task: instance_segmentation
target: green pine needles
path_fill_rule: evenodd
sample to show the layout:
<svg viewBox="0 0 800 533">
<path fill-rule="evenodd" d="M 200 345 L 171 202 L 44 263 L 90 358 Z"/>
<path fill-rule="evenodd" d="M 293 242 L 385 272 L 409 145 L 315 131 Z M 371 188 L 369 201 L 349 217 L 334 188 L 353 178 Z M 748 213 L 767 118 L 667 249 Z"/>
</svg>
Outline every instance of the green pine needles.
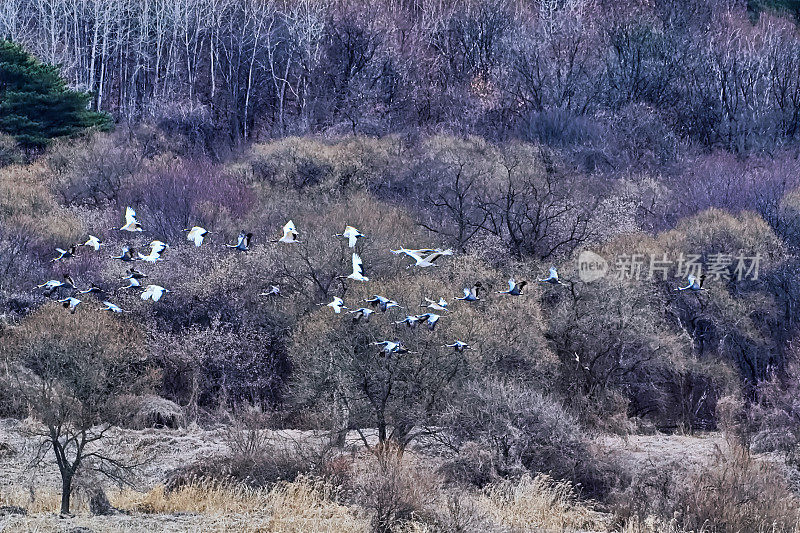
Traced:
<svg viewBox="0 0 800 533">
<path fill-rule="evenodd" d="M 55 66 L 42 63 L 16 43 L 9 40 L 0 40 L 0 132 L 10 135 L 26 150 L 36 150 L 45 147 L 54 138 L 79 134 L 88 128 L 107 129 L 111 126 L 111 118 L 107 113 L 90 111 L 88 107 L 90 94 L 69 89 Z"/>
</svg>

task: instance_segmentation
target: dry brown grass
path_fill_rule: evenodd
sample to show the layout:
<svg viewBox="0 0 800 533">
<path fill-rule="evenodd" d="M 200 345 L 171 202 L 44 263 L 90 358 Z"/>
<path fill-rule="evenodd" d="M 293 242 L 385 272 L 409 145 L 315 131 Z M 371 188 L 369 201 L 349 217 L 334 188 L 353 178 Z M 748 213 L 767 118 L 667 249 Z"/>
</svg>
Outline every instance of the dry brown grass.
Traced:
<svg viewBox="0 0 800 533">
<path fill-rule="evenodd" d="M 263 531 L 367 531 L 367 523 L 359 518 L 348 508 L 334 501 L 335 491 L 329 484 L 308 478 L 301 478 L 291 483 L 281 483 L 269 490 L 201 480 L 181 487 L 173 492 L 166 492 L 162 484 L 143 495 L 132 491 L 125 491 L 112 495 L 110 499 L 115 506 L 150 514 L 197 513 L 221 519 L 226 516 L 248 515 L 253 523 L 259 523 Z"/>
<path fill-rule="evenodd" d="M 77 239 L 83 231 L 81 224 L 77 217 L 67 209 L 58 205 L 43 180 L 42 176 L 44 171 L 41 163 L 27 166 L 11 166 L 0 170 L 0 221 L 8 228 L 25 229 L 45 239 L 67 242 Z"/>
<path fill-rule="evenodd" d="M 650 516 L 645 519 L 633 518 L 625 523 L 620 529 L 620 533 L 682 533 L 682 530 L 676 525 L 674 521 L 666 522 L 658 518 Z"/>
<path fill-rule="evenodd" d="M 608 516 L 594 510 L 588 505 L 579 501 L 572 487 L 568 482 L 556 481 L 544 474 L 540 474 L 533 478 L 525 476 L 517 483 L 504 482 L 488 486 L 477 499 L 478 508 L 497 524 L 515 531 L 546 531 L 607 530 L 609 526 Z"/>
<path fill-rule="evenodd" d="M 73 510 L 77 516 L 69 521 L 71 526 L 83 526 L 98 531 L 124 531 L 129 532 L 154 531 L 188 531 L 329 532 L 364 532 L 369 530 L 369 521 L 358 516 L 352 509 L 334 502 L 335 490 L 326 483 L 308 478 L 302 478 L 292 483 L 281 483 L 270 489 L 253 489 L 238 485 L 198 481 L 172 492 L 166 492 L 162 484 L 145 493 L 125 490 L 108 493 L 113 506 L 131 513 L 104 517 L 92 517 L 81 498 L 76 498 Z M 13 516 L 4 524 L 8 531 L 50 531 L 63 529 L 68 523 L 56 518 L 60 501 L 57 491 L 36 492 L 34 500 L 24 489 L 0 492 L 0 505 L 14 505 L 27 509 L 29 516 Z"/>
<path fill-rule="evenodd" d="M 68 521 L 70 526 L 85 526 L 97 531 L 116 531 L 136 532 L 153 530 L 172 531 L 346 532 L 366 532 L 371 530 L 369 513 L 337 504 L 335 488 L 324 482 L 308 478 L 301 478 L 291 483 L 281 483 L 269 490 L 200 480 L 168 493 L 162 484 L 145 493 L 128 490 L 109 493 L 112 505 L 131 513 L 106 517 L 90 517 L 82 502 L 76 501 L 76 517 Z M 557 482 L 544 474 L 534 478 L 526 477 L 517 483 L 505 482 L 493 485 L 480 492 L 465 491 L 459 496 L 465 515 L 459 517 L 472 525 L 462 531 L 608 531 L 611 519 L 577 499 L 571 485 L 566 482 Z M 21 490 L 0 495 L 0 505 L 17 505 L 27 508 L 30 514 L 11 518 L 7 524 L 12 530 L 43 531 L 62 529 L 68 522 L 56 519 L 59 501 L 56 491 L 37 494 L 33 503 L 27 494 Z M 446 498 L 439 498 L 436 487 L 425 486 L 429 511 L 414 519 L 398 521 L 391 531 L 428 532 L 448 530 L 450 522 L 436 519 L 447 515 Z M 634 533 L 657 530 L 640 528 L 625 530 Z"/>
<path fill-rule="evenodd" d="M 403 473 L 413 485 L 406 488 L 416 502 L 412 513 L 392 525 L 391 532 L 519 532 L 526 531 L 660 533 L 794 532 L 800 531 L 795 520 L 797 500 L 787 490 L 773 464 L 734 449 L 711 460 L 694 475 L 684 475 L 684 487 L 672 496 L 675 510 L 652 516 L 645 513 L 625 519 L 601 512 L 592 501 L 579 500 L 571 484 L 542 475 L 495 483 L 482 490 L 458 490 L 459 509 L 449 509 L 452 500 L 441 479 L 430 473 L 429 457 L 408 452 L 403 463 Z M 334 484 L 302 476 L 294 482 L 279 483 L 270 489 L 249 488 L 244 485 L 197 480 L 170 492 L 160 485 L 145 493 L 129 490 L 109 492 L 112 505 L 131 513 L 105 517 L 91 516 L 80 497 L 75 499 L 76 518 L 61 521 L 57 517 L 59 498 L 56 490 L 36 491 L 34 499 L 23 485 L 0 491 L 0 505 L 16 505 L 26 508 L 30 515 L 5 518 L 5 531 L 52 531 L 84 526 L 98 532 L 193 531 L 293 531 L 366 532 L 371 530 L 371 518 L 375 510 L 361 494 L 346 505 L 342 504 Z M 373 462 L 362 457 L 356 460 L 366 476 Z M 374 488 L 374 484 L 365 483 L 365 491 Z"/>
<path fill-rule="evenodd" d="M 725 449 L 721 449 L 707 468 L 689 479 L 677 499 L 676 508 L 680 510 L 683 524 L 686 529 L 702 529 L 722 533 L 737 533 L 746 531 L 754 533 L 779 532 L 794 533 L 800 530 L 800 501 L 789 485 L 786 475 L 778 465 L 766 459 L 753 456 L 745 447 L 735 445 Z"/>
<path fill-rule="evenodd" d="M 25 508 L 28 512 L 33 514 L 40 513 L 53 513 L 58 512 L 60 505 L 60 493 L 55 490 L 49 489 L 41 491 L 30 491 L 20 487 L 15 487 L 0 492 L 0 506 L 12 506 Z M 75 512 L 79 512 L 86 509 L 85 503 L 77 498 L 74 505 Z"/>
</svg>

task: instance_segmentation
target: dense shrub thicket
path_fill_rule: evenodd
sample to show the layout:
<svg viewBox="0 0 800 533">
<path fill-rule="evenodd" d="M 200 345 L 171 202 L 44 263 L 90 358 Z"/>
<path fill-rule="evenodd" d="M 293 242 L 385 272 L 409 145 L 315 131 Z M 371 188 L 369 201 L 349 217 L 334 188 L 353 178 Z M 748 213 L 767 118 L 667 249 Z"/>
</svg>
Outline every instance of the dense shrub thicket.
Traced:
<svg viewBox="0 0 800 533">
<path fill-rule="evenodd" d="M 716 428 L 716 401 L 730 394 L 761 403 L 766 380 L 773 392 L 792 363 L 797 329 L 793 217 L 794 187 L 767 206 L 746 188 L 730 189 L 728 199 L 691 203 L 679 181 L 695 182 L 695 174 L 645 175 L 602 179 L 577 172 L 561 151 L 539 145 L 442 136 L 411 139 L 397 137 L 289 138 L 257 146 L 227 164 L 197 157 L 188 161 L 170 150 L 172 139 L 147 126 L 58 145 L 33 164 L 7 166 L 0 173 L 0 233 L 3 309 L 12 324 L 51 301 L 33 286 L 69 273 L 81 288 L 96 282 L 129 314 L 118 319 L 135 325 L 146 343 L 149 363 L 161 371 L 155 392 L 185 408 L 189 420 L 202 420 L 202 413 L 247 404 L 280 411 L 283 422 L 338 431 L 374 427 L 381 438 L 403 445 L 421 436 L 420 428 L 468 416 L 453 412 L 467 392 L 491 382 L 544 394 L 585 426 L 627 433 L 638 424 L 690 429 Z M 721 254 L 761 256 L 758 279 L 709 276 L 706 292 L 675 292 L 685 276 L 674 267 L 665 276 L 617 276 L 619 269 L 591 284 L 580 281 L 573 258 L 588 247 L 613 263 L 615 258 L 695 255 L 706 263 Z M 405 329 L 392 323 L 403 316 L 398 310 L 359 324 L 317 305 L 341 295 L 352 309 L 373 294 L 386 294 L 412 313 L 427 298 L 443 297 L 454 304 L 436 331 Z M 127 264 L 108 258 L 127 242 L 140 249 L 155 237 L 171 243 L 164 262 L 144 266 L 150 282 L 170 288 L 169 296 L 154 305 L 142 302 L 135 291 L 120 289 Z M 457 253 L 429 270 L 410 269 L 390 248 L 450 245 Z M 370 271 L 368 284 L 339 279 L 350 267 L 351 248 L 332 234 L 351 223 L 369 236 L 356 247 Z M 54 248 L 81 241 L 92 231 L 106 240 L 99 253 L 81 249 L 75 258 L 51 263 Z M 399 360 L 379 358 L 371 342 L 399 338 L 414 352 Z M 113 230 L 126 205 L 135 205 L 147 231 L 132 235 Z M 302 244 L 291 247 L 272 242 L 288 218 L 300 228 Z M 453 301 L 455 295 L 480 280 L 489 294 L 473 305 Z M 251 251 L 238 254 L 224 248 L 244 227 L 255 234 Z M 494 294 L 511 276 L 532 282 L 520 298 Z M 200 249 L 185 240 L 182 230 L 196 223 L 212 230 Z M 533 282 L 554 264 L 567 284 L 555 287 Z M 665 218 L 666 204 L 685 201 L 686 216 L 673 225 Z M 508 472 L 536 461 L 506 458 L 495 466 Z M 461 354 L 442 346 L 456 339 L 469 341 L 474 349 Z M 743 184 L 767 172 L 738 164 Z M 794 167 L 787 153 L 776 158 L 772 175 Z M 75 316 L 98 312 L 90 296 Z M 259 295 L 274 284 L 281 286 L 281 298 Z M 58 289 L 50 298 L 67 296 L 70 290 Z M 482 441 L 476 434 L 463 442 Z"/>
</svg>

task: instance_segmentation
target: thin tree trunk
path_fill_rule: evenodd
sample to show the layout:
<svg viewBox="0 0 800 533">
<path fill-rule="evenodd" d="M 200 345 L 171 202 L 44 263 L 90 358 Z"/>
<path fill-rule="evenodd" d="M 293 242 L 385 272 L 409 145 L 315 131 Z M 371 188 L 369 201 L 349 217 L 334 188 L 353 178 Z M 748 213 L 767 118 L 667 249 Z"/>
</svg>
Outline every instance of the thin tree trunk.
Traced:
<svg viewBox="0 0 800 533">
<path fill-rule="evenodd" d="M 72 474 L 63 472 L 62 473 L 61 507 L 60 512 L 62 514 L 70 514 L 70 507 L 72 478 Z"/>
<path fill-rule="evenodd" d="M 334 437 L 332 440 L 332 444 L 338 447 L 342 447 L 345 445 L 347 433 L 349 426 L 349 409 L 341 391 L 338 386 L 334 393 L 334 407 L 336 415 L 336 426 L 334 429 Z"/>
<path fill-rule="evenodd" d="M 383 412 L 382 411 L 378 413 L 377 422 L 378 435 L 379 445 L 385 444 L 387 440 L 387 426 Z"/>
<path fill-rule="evenodd" d="M 90 58 L 88 88 L 90 92 L 95 90 L 95 76 L 97 55 L 97 51 L 99 36 L 98 4 L 95 3 L 94 15 L 93 19 L 94 27 L 91 45 L 91 56 Z M 99 104 L 95 97 L 95 109 L 99 110 Z"/>
<path fill-rule="evenodd" d="M 248 69 L 248 74 L 244 108 L 244 132 L 243 136 L 246 141 L 250 135 L 249 126 L 249 110 L 253 81 L 253 76 L 255 61 L 257 55 L 261 30 L 262 30 L 263 18 L 260 17 L 254 39 L 252 52 Z"/>
</svg>

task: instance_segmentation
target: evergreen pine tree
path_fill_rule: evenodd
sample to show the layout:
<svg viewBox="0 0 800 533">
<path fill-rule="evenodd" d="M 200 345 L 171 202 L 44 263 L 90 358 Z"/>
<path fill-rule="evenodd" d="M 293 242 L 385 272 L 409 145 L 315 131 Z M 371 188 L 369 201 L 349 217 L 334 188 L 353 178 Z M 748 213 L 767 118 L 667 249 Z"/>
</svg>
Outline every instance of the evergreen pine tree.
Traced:
<svg viewBox="0 0 800 533">
<path fill-rule="evenodd" d="M 90 127 L 106 129 L 110 126 L 110 117 L 106 114 L 87 110 L 90 94 L 69 89 L 55 66 L 42 63 L 16 43 L 9 40 L 0 40 L 0 131 L 12 135 L 25 150 L 43 148 L 55 137 L 74 135 Z"/>
</svg>

